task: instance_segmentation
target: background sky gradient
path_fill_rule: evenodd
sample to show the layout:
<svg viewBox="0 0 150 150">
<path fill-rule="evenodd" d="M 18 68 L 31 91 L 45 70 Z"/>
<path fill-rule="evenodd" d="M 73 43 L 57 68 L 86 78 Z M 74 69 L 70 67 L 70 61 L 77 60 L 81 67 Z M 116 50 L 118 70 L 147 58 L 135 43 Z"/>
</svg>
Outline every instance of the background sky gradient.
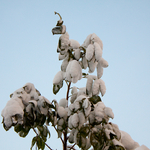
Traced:
<svg viewBox="0 0 150 150">
<path fill-rule="evenodd" d="M 131 137 L 141 145 L 143 144 L 150 148 L 150 144 L 149 140 L 150 130 L 149 126 L 150 124 L 150 67 L 150 0 L 104 0 L 92 0 L 94 1 L 81 0 L 72 1 L 66 0 L 62 1 L 43 0 L 0 0 L 0 86 L 1 95 L 0 106 L 0 112 L 4 107 L 9 99 L 9 95 L 17 89 L 21 87 L 28 82 L 34 83 L 35 87 L 41 92 L 41 94 L 50 100 L 57 99 L 58 101 L 66 96 L 66 86 L 55 96 L 52 92 L 52 82 L 55 75 L 60 69 L 61 61 L 58 61 L 58 55 L 56 51 L 59 35 L 52 36 L 51 30 L 59 19 L 58 15 L 54 15 L 54 10 L 60 13 L 66 26 L 71 39 L 76 39 L 81 45 L 88 35 L 95 32 L 103 42 L 104 47 L 103 52 L 103 58 L 107 60 L 109 64 L 108 68 L 104 69 L 103 79 L 106 85 L 107 91 L 102 100 L 107 107 L 111 107 L 116 117 L 111 121 L 119 126 L 120 130 L 125 131 L 131 135 Z M 35 135 L 32 130 L 26 138 L 22 138 L 14 132 L 13 127 L 6 133 L 1 123 L 0 130 L 0 147 L 4 150 L 25 150 L 30 149 L 32 137 Z M 50 127 L 51 137 L 47 143 L 54 149 L 61 150 L 61 143 L 59 139 L 57 141 L 57 135 Z M 77 82 L 78 87 L 85 87 L 85 80 Z"/>
</svg>

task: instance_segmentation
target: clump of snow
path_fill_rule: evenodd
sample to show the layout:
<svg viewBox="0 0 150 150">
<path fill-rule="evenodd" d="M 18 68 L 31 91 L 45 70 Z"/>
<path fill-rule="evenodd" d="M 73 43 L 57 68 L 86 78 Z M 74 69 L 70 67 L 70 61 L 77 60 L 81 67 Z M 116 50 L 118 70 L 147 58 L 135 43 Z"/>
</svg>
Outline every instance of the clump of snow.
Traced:
<svg viewBox="0 0 150 150">
<path fill-rule="evenodd" d="M 70 61 L 67 67 L 66 72 L 66 80 L 71 82 L 75 83 L 82 78 L 82 69 L 78 62 L 79 61 L 73 60 L 71 61 Z"/>
<path fill-rule="evenodd" d="M 32 83 L 26 83 L 23 87 L 15 91 L 11 94 L 10 93 L 10 98 L 11 98 L 7 103 L 5 107 L 2 111 L 1 114 L 3 118 L 3 125 L 6 130 L 8 130 L 13 126 L 17 125 L 18 124 L 22 125 L 24 122 L 24 110 L 26 110 L 30 111 L 32 104 L 41 111 L 42 114 L 46 115 L 48 112 L 48 106 L 47 108 L 46 104 L 51 104 L 48 99 L 44 98 L 46 97 L 41 96 L 40 92 L 36 89 Z"/>
</svg>

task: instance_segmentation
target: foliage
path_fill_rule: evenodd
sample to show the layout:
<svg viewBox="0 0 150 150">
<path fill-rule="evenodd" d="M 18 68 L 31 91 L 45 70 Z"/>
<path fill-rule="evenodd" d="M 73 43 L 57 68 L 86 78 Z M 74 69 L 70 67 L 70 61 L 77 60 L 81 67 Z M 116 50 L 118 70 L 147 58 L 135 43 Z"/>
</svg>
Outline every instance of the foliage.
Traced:
<svg viewBox="0 0 150 150">
<path fill-rule="evenodd" d="M 59 60 L 62 60 L 61 69 L 55 76 L 53 80 L 53 93 L 56 95 L 66 82 L 67 86 L 67 96 L 58 101 L 53 99 L 51 103 L 45 96 L 41 96 L 40 92 L 36 89 L 32 83 L 28 83 L 10 95 L 10 99 L 6 105 L 2 112 L 3 120 L 3 126 L 7 132 L 14 125 L 14 131 L 18 133 L 22 137 L 26 137 L 31 129 L 35 132 L 36 136 L 32 140 L 31 149 L 36 145 L 38 149 L 44 150 L 46 145 L 49 149 L 53 149 L 46 144 L 48 138 L 50 138 L 50 132 L 48 128 L 49 125 L 53 126 L 62 142 L 64 150 L 70 149 L 75 149 L 75 145 L 84 150 L 91 148 L 95 150 L 117 150 L 134 149 L 140 146 L 126 134 L 122 134 L 117 125 L 109 121 L 110 118 L 115 118 L 111 108 L 105 106 L 101 98 L 106 93 L 106 87 L 104 82 L 101 78 L 103 74 L 103 68 L 108 67 L 108 62 L 102 57 L 103 51 L 103 44 L 99 37 L 95 33 L 88 35 L 83 44 L 81 46 L 77 41 L 69 39 L 69 35 L 66 31 L 66 26 L 63 25 L 62 18 L 58 12 L 54 12 L 60 16 L 60 20 L 57 22 L 56 27 L 52 29 L 52 34 L 61 34 L 58 44 L 57 51 L 59 54 Z M 71 83 L 75 83 L 84 78 L 87 80 L 86 84 L 84 88 L 79 88 L 75 86 L 71 87 Z M 91 75 L 96 70 L 98 75 Z M 130 139 L 130 144 L 125 142 Z M 85 69 L 85 72 L 81 71 Z M 88 73 L 84 73 L 87 71 L 88 69 Z M 98 95 L 101 94 L 101 97 Z"/>
</svg>

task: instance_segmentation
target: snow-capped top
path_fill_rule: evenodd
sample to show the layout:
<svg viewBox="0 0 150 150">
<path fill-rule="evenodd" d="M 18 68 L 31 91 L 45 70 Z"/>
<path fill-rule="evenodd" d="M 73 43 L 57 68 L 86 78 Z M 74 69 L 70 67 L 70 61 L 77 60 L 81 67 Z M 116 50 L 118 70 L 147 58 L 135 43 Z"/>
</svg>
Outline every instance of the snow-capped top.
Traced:
<svg viewBox="0 0 150 150">
<path fill-rule="evenodd" d="M 93 33 L 91 37 L 91 41 L 94 42 L 92 43 L 97 42 L 100 46 L 103 51 L 103 44 L 100 38 L 94 33 Z"/>
</svg>

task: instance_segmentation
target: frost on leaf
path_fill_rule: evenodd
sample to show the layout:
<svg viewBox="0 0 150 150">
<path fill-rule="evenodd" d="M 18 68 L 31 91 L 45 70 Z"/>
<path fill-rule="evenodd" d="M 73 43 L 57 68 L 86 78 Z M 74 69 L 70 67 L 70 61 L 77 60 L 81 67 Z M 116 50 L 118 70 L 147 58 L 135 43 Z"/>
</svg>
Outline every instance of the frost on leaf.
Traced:
<svg viewBox="0 0 150 150">
<path fill-rule="evenodd" d="M 63 60 L 66 56 L 66 55 L 59 54 L 59 60 Z"/>
<path fill-rule="evenodd" d="M 96 118 L 97 122 L 101 122 L 103 120 L 105 113 L 104 115 L 104 110 L 105 106 L 103 102 L 98 102 L 95 106 L 94 110 L 95 116 L 95 120 Z"/>
<path fill-rule="evenodd" d="M 79 88 L 79 90 L 77 96 L 77 97 L 81 95 L 86 96 L 86 87 L 82 87 L 84 88 Z"/>
<path fill-rule="evenodd" d="M 19 124 L 23 124 L 23 117 L 24 113 L 23 110 L 24 108 L 20 101 L 22 100 L 18 98 L 14 98 L 13 100 L 13 98 L 9 100 L 6 105 L 4 109 L 3 109 L 1 114 L 3 118 L 3 125 L 6 131 L 10 129 L 12 125 L 16 125 L 17 123 Z"/>
<path fill-rule="evenodd" d="M 110 125 L 110 126 L 116 134 L 117 141 L 118 140 L 122 139 L 121 138 L 121 133 L 117 124 L 111 123 L 107 124 Z"/>
<path fill-rule="evenodd" d="M 100 60 L 102 56 L 102 50 L 100 46 L 96 41 L 94 44 L 95 53 L 95 57 L 96 61 L 100 61 Z"/>
<path fill-rule="evenodd" d="M 68 101 L 64 98 L 62 98 L 61 100 L 60 98 L 59 104 L 58 102 L 59 106 L 65 107 L 63 108 L 67 107 L 67 105 Z"/>
<path fill-rule="evenodd" d="M 74 49 L 74 56 L 76 60 L 79 60 L 80 58 L 80 49 Z"/>
<path fill-rule="evenodd" d="M 78 41 L 71 39 L 70 40 L 70 48 L 73 49 L 79 49 L 80 45 Z"/>
<path fill-rule="evenodd" d="M 116 135 L 113 131 L 106 128 L 105 127 L 105 132 L 108 139 L 111 139 L 111 137 Z"/>
<path fill-rule="evenodd" d="M 101 79 L 99 79 L 100 91 L 102 96 L 104 96 L 105 92 L 106 94 L 106 89 L 105 82 Z"/>
<path fill-rule="evenodd" d="M 111 108 L 107 107 L 105 107 L 104 110 L 104 112 L 108 117 L 113 119 L 114 117 L 114 115 Z"/>
<path fill-rule="evenodd" d="M 56 94 L 57 94 L 60 89 L 61 89 L 63 85 L 63 81 L 58 84 L 53 84 L 53 93 Z"/>
<path fill-rule="evenodd" d="M 102 77 L 103 73 L 103 68 L 100 62 L 100 60 L 97 65 L 97 77 L 98 79 Z"/>
<path fill-rule="evenodd" d="M 79 122 L 79 118 L 77 113 L 76 113 L 72 115 L 72 118 L 71 123 L 74 128 L 76 128 L 77 127 Z"/>
<path fill-rule="evenodd" d="M 69 56 L 66 56 L 62 63 L 61 67 L 61 71 L 66 72 L 67 65 L 69 64 Z"/>
<path fill-rule="evenodd" d="M 92 44 L 88 45 L 88 46 L 86 50 L 86 55 L 85 56 L 88 61 L 91 61 L 92 57 L 93 59 L 94 53 L 94 46 L 95 45 Z"/>
<path fill-rule="evenodd" d="M 19 98 L 23 101 L 18 101 L 19 104 L 20 102 L 20 106 L 21 104 L 23 108 L 24 107 L 23 104 L 26 105 L 28 105 L 28 101 L 29 102 L 31 97 L 30 94 L 26 93 L 23 88 L 19 88 L 21 89 L 18 89 L 11 94 L 10 93 L 10 98 L 14 98 L 12 99 L 17 98 Z"/>
<path fill-rule="evenodd" d="M 79 129 L 80 129 L 82 125 L 86 122 L 85 116 L 84 116 L 83 112 L 79 112 L 78 114 L 79 120 Z"/>
<path fill-rule="evenodd" d="M 86 94 L 89 95 L 90 98 L 92 96 L 92 92 L 93 80 L 92 76 L 88 75 L 86 85 Z"/>
<path fill-rule="evenodd" d="M 85 69 L 88 67 L 88 62 L 85 56 L 83 58 L 82 56 L 81 66 L 84 70 Z"/>
<path fill-rule="evenodd" d="M 36 100 L 38 100 L 38 96 L 40 96 L 41 95 L 37 89 L 35 89 L 34 85 L 31 83 L 26 83 L 23 87 L 25 92 L 30 95 L 30 98 Z"/>
<path fill-rule="evenodd" d="M 122 143 L 115 139 L 112 140 L 114 145 L 118 147 L 120 147 L 121 150 L 123 150 L 125 149 L 124 145 Z M 122 148 L 123 149 L 121 149 L 121 148 Z"/>
<path fill-rule="evenodd" d="M 123 145 L 126 149 L 135 149 L 140 146 L 139 145 L 139 144 L 132 139 L 130 135 L 126 132 L 125 131 L 121 131 L 121 140 L 120 140 Z"/>
<path fill-rule="evenodd" d="M 62 55 L 66 55 L 67 52 L 69 47 L 70 42 L 69 39 L 69 35 L 66 31 L 66 33 L 61 35 L 59 39 L 57 51 L 58 52 Z"/>
<path fill-rule="evenodd" d="M 55 76 L 53 80 L 53 84 L 58 84 L 62 82 L 63 80 L 63 72 L 61 71 L 59 71 Z"/>
<path fill-rule="evenodd" d="M 100 91 L 100 83 L 99 79 L 96 79 L 93 84 L 92 91 L 93 96 L 94 95 L 98 95 Z"/>
<path fill-rule="evenodd" d="M 58 110 L 58 116 L 59 114 L 60 118 L 62 118 L 66 119 L 68 114 L 67 115 L 67 111 L 63 108 L 65 107 L 59 106 L 57 112 Z"/>
<path fill-rule="evenodd" d="M 108 67 L 108 62 L 103 58 L 101 58 L 100 61 L 101 66 L 104 68 Z"/>
<path fill-rule="evenodd" d="M 88 35 L 87 37 L 82 45 L 82 47 L 87 48 L 90 43 L 91 45 L 91 38 L 92 34 Z"/>
<path fill-rule="evenodd" d="M 67 67 L 66 72 L 66 80 L 71 82 L 75 83 L 82 78 L 82 69 L 78 62 L 79 61 L 73 60 L 71 61 L 70 61 Z"/>
<path fill-rule="evenodd" d="M 93 33 L 91 37 L 91 41 L 94 43 L 97 42 L 100 46 L 103 51 L 103 44 L 100 38 L 94 33 Z"/>
<path fill-rule="evenodd" d="M 94 56 L 91 60 L 92 61 L 88 61 L 89 73 L 93 73 L 94 72 L 97 65 L 97 61 L 96 63 L 95 58 Z"/>
<path fill-rule="evenodd" d="M 70 100 L 71 103 L 73 103 L 77 97 L 77 88 L 78 87 L 74 86 L 72 88 L 71 95 L 72 93 Z"/>
<path fill-rule="evenodd" d="M 48 113 L 49 109 L 49 105 L 51 105 L 50 101 L 43 96 L 39 96 L 39 98 L 37 102 L 37 105 L 42 115 L 43 114 L 46 116 Z"/>
</svg>

